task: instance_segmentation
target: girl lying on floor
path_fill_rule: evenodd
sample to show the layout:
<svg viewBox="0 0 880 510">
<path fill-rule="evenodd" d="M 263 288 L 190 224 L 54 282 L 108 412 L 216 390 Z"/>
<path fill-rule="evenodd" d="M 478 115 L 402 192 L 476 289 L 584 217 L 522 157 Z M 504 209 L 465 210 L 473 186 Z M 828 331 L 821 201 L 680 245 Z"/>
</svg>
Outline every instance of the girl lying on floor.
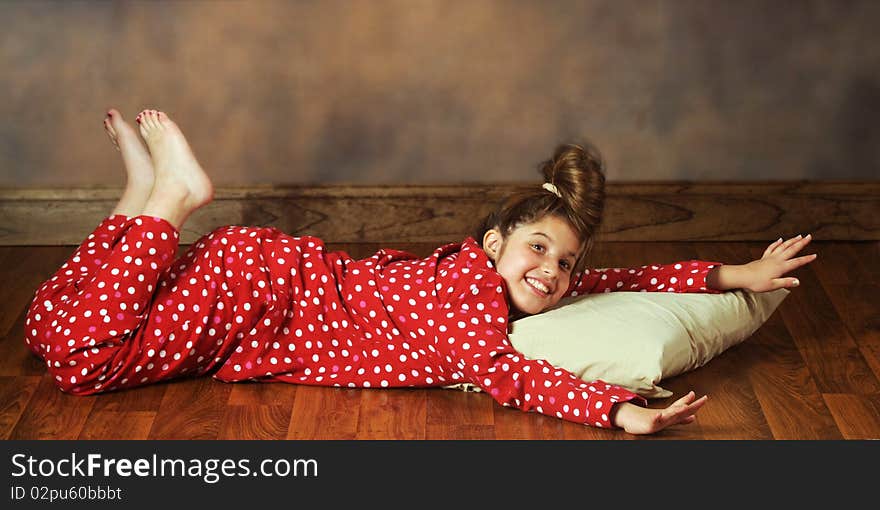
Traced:
<svg viewBox="0 0 880 510">
<path fill-rule="evenodd" d="M 509 198 L 487 218 L 479 235 L 440 247 L 423 260 L 403 251 L 384 249 L 365 259 L 355 261 L 344 252 L 326 250 L 321 239 L 309 236 L 293 237 L 273 228 L 231 226 L 219 228 L 197 240 L 181 258 L 175 261 L 181 227 L 193 211 L 212 201 L 213 187 L 176 123 L 161 111 L 143 110 L 137 117 L 137 131 L 115 109 L 108 112 L 104 127 L 122 155 L 128 175 L 127 187 L 113 213 L 101 222 L 69 259 L 37 292 L 27 314 L 25 340 L 32 352 L 43 359 L 61 390 L 78 396 L 129 388 L 184 376 L 210 375 L 223 382 L 251 380 L 362 388 L 435 387 L 467 382 L 478 386 L 500 404 L 599 427 L 620 427 L 632 434 L 653 433 L 672 425 L 691 423 L 707 399 L 690 392 L 664 409 L 650 409 L 642 397 L 604 381 L 586 382 L 542 360 L 525 358 L 507 340 L 509 320 L 549 309 L 564 296 L 618 290 L 635 290 L 716 293 L 738 288 L 761 292 L 797 285 L 797 280 L 783 275 L 816 259 L 814 255 L 792 258 L 810 242 L 810 236 L 771 243 L 762 258 L 741 266 L 694 260 L 616 272 L 592 272 L 581 267 L 601 223 L 604 200 L 604 171 L 598 152 L 589 145 L 563 144 L 540 167 L 545 184 Z"/>
</svg>

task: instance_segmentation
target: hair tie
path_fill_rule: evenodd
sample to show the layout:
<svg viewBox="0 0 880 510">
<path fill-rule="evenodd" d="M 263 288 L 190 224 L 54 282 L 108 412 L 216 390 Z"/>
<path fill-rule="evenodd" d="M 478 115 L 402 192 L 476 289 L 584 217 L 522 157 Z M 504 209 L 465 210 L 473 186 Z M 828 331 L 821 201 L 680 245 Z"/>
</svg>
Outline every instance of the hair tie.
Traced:
<svg viewBox="0 0 880 510">
<path fill-rule="evenodd" d="M 556 186 L 548 182 L 548 183 L 543 183 L 542 188 L 556 195 L 556 196 L 561 198 L 561 195 Z"/>
</svg>

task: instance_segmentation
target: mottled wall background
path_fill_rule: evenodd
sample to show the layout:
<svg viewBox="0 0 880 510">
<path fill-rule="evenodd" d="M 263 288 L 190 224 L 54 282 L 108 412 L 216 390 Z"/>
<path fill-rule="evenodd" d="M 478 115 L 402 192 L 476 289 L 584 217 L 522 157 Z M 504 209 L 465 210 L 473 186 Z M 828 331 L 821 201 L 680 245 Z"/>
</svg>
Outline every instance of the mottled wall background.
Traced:
<svg viewBox="0 0 880 510">
<path fill-rule="evenodd" d="M 715 1 L 711 0 L 625 1 L 401 0 L 345 1 L 29 1 L 0 2 L 0 187 L 123 185 L 120 159 L 103 132 L 101 122 L 107 107 L 118 107 L 130 120 L 146 106 L 164 110 L 177 120 L 217 185 L 329 183 L 412 183 L 511 182 L 537 180 L 535 167 L 559 141 L 586 136 L 600 147 L 609 163 L 609 180 L 822 180 L 877 179 L 880 156 L 880 1 Z"/>
</svg>

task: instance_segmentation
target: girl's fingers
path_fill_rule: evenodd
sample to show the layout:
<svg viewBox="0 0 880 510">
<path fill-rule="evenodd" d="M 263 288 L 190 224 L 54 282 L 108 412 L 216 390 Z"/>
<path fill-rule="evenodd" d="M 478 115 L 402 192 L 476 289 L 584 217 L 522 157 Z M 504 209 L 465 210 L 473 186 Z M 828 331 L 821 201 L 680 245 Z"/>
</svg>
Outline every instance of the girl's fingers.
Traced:
<svg viewBox="0 0 880 510">
<path fill-rule="evenodd" d="M 670 408 L 678 406 L 687 406 L 690 402 L 694 400 L 695 394 L 692 390 L 685 395 L 673 403 Z"/>
<path fill-rule="evenodd" d="M 768 247 L 765 251 L 762 258 L 772 254 L 775 250 L 783 241 L 784 240 L 780 237 L 778 240 L 768 246 Z"/>
<path fill-rule="evenodd" d="M 800 251 L 802 249 L 813 239 L 809 233 L 806 237 L 799 238 L 795 242 L 788 245 L 782 248 L 782 253 L 785 258 L 789 258 Z"/>
<path fill-rule="evenodd" d="M 695 400 L 695 393 L 692 391 L 680 399 L 670 407 L 679 418 L 683 415 L 688 415 L 693 414 L 707 402 L 709 396 L 705 395 Z"/>
<path fill-rule="evenodd" d="M 818 255 L 814 253 L 809 254 L 786 261 L 785 266 L 785 272 L 793 271 L 798 268 L 806 265 L 815 260 Z"/>
<path fill-rule="evenodd" d="M 665 409 L 655 415 L 654 424 L 655 430 L 661 430 L 672 425 L 679 424 L 689 424 L 696 420 L 695 414 L 708 400 L 707 394 L 694 401 L 695 393 L 691 391 Z"/>
<path fill-rule="evenodd" d="M 772 288 L 771 290 L 777 290 L 781 288 L 794 288 L 799 286 L 799 280 L 796 278 L 786 277 L 788 278 L 778 278 L 771 280 Z"/>
<path fill-rule="evenodd" d="M 688 406 L 689 412 L 694 413 L 705 404 L 708 400 L 708 395 L 704 395 L 698 399 Z"/>
<path fill-rule="evenodd" d="M 797 236 L 787 240 L 779 246 L 779 249 L 783 250 L 783 251 L 794 245 L 804 239 L 803 235 L 799 235 Z"/>
<path fill-rule="evenodd" d="M 655 426 L 658 430 L 678 423 L 689 423 L 693 420 L 693 416 L 706 402 L 709 397 L 705 395 L 695 400 L 695 393 L 692 390 L 668 407 L 660 411 L 655 417 Z"/>
<path fill-rule="evenodd" d="M 671 423 L 682 423 L 686 424 L 692 422 L 696 419 L 695 415 L 703 405 L 707 402 L 708 398 L 705 395 L 688 406 L 677 411 L 671 418 Z"/>
<path fill-rule="evenodd" d="M 800 235 L 783 241 L 782 237 L 767 247 L 762 257 L 763 258 L 780 251 L 784 257 L 788 258 L 798 252 L 812 240 L 811 234 L 807 234 L 806 236 Z"/>
<path fill-rule="evenodd" d="M 688 415 L 692 415 L 696 414 L 701 407 L 708 401 L 708 396 L 704 395 L 689 405 L 687 407 L 682 414 L 686 416 Z"/>
<path fill-rule="evenodd" d="M 781 238 L 772 244 L 768 248 L 765 254 L 772 254 L 780 250 L 784 251 L 793 245 L 807 238 L 806 238 L 801 235 L 799 235 L 784 241 L 783 242 Z"/>
</svg>

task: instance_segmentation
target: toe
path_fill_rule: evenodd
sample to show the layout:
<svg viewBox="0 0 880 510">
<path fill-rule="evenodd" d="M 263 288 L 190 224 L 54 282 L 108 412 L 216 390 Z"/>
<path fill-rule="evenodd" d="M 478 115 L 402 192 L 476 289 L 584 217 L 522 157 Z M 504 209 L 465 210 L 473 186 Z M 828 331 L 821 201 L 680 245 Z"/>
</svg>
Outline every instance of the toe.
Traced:
<svg viewBox="0 0 880 510">
<path fill-rule="evenodd" d="M 127 124 L 121 113 L 118 110 L 112 109 L 108 112 L 108 118 L 112 127 L 118 131 L 119 131 L 121 127 L 126 126 Z"/>
<path fill-rule="evenodd" d="M 124 134 L 126 130 L 130 129 L 130 127 L 124 119 L 121 113 L 114 109 L 111 109 L 108 114 L 106 123 L 113 132 L 114 136 L 118 137 L 120 134 Z"/>
<path fill-rule="evenodd" d="M 148 122 L 148 118 L 149 110 L 142 110 L 138 115 L 137 119 L 138 123 L 142 125 L 143 127 Z M 147 124 L 146 127 L 150 127 Z"/>
<path fill-rule="evenodd" d="M 149 131 L 149 126 L 147 122 L 146 116 L 140 113 L 137 118 L 138 128 L 139 133 L 145 138 Z"/>
<path fill-rule="evenodd" d="M 105 118 L 103 122 L 104 128 L 110 138 L 115 142 L 117 134 L 109 118 Z"/>
<path fill-rule="evenodd" d="M 157 124 L 155 112 L 157 111 L 151 109 L 147 111 L 147 123 L 148 121 L 150 129 L 154 129 L 159 126 Z"/>
</svg>

